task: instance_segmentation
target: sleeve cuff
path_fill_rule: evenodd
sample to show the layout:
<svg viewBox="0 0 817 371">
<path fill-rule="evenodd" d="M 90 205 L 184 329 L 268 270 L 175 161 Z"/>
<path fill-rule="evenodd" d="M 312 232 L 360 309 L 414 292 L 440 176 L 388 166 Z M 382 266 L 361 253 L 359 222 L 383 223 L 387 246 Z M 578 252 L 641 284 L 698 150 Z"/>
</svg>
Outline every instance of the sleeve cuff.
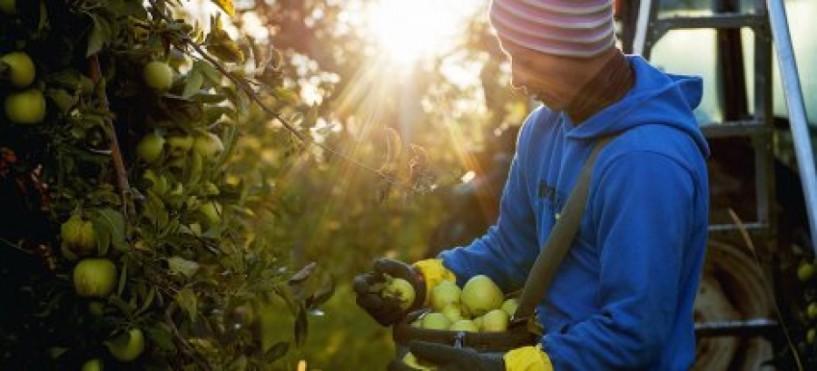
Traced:
<svg viewBox="0 0 817 371">
<path fill-rule="evenodd" d="M 553 367 L 549 357 L 545 352 L 541 350 L 540 345 L 528 346 L 514 349 L 506 353 L 503 358 L 505 363 L 506 371 L 553 371 Z"/>
<path fill-rule="evenodd" d="M 431 290 L 439 283 L 444 280 L 456 282 L 456 276 L 444 266 L 441 259 L 427 259 L 418 261 L 413 264 L 413 267 L 421 273 L 425 279 L 426 289 L 425 301 L 424 305 L 428 307 L 431 296 Z"/>
</svg>

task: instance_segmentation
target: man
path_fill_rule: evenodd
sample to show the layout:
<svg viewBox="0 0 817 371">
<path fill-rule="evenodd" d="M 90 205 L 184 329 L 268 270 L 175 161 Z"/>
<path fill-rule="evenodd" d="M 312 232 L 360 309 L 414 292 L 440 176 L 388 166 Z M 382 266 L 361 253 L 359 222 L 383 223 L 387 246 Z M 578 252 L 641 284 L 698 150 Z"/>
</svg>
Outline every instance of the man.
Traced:
<svg viewBox="0 0 817 371">
<path fill-rule="evenodd" d="M 528 116 L 518 138 L 516 152 L 503 193 L 498 221 L 486 234 L 469 245 L 444 251 L 435 259 L 423 260 L 411 266 L 394 260 L 376 260 L 373 272 L 356 277 L 357 302 L 382 324 L 392 324 L 405 314 L 396 303 L 372 293 L 369 288 L 386 273 L 410 280 L 418 292 L 413 308 L 421 307 L 431 287 L 445 278 L 461 285 L 477 273 L 489 276 L 507 293 L 520 288 L 559 215 L 582 166 L 599 138 L 617 135 L 601 152 L 592 174 L 587 205 L 569 253 L 562 262 L 543 301 L 537 307 L 537 319 L 545 331 L 538 343 L 496 356 L 431 343 L 412 343 L 411 352 L 443 370 L 610 370 L 615 369 L 688 370 L 694 362 L 695 349 L 693 307 L 704 258 L 708 215 L 707 145 L 691 113 L 702 97 L 700 78 L 664 74 L 637 56 L 624 56 L 614 45 L 612 0 L 493 0 L 489 12 L 491 24 L 512 66 L 512 85 L 544 104 Z"/>
</svg>

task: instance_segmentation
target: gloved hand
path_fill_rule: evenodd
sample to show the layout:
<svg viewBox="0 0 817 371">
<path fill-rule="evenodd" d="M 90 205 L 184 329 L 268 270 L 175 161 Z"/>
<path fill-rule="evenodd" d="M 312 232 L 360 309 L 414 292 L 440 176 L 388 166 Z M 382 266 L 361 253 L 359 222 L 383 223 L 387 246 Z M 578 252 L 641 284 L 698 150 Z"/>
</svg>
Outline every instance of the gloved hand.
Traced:
<svg viewBox="0 0 817 371">
<path fill-rule="evenodd" d="M 440 371 L 505 371 L 505 365 L 502 353 L 480 353 L 470 348 L 457 348 L 450 346 L 435 343 L 419 341 L 413 341 L 409 343 L 410 352 L 423 363 L 429 365 Z M 410 367 L 400 360 L 393 360 L 388 367 L 388 371 L 405 371 L 416 370 L 414 367 Z"/>
<path fill-rule="evenodd" d="M 407 264 L 393 259 L 379 258 L 374 262 L 373 271 L 357 276 L 354 281 L 354 289 L 356 293 L 356 302 L 361 307 L 380 324 L 386 326 L 393 324 L 402 318 L 410 311 L 420 307 L 425 300 L 426 286 L 422 274 L 411 266 Z M 405 279 L 414 289 L 414 301 L 405 306 L 396 298 L 385 293 L 384 288 L 388 283 L 389 277 Z"/>
</svg>

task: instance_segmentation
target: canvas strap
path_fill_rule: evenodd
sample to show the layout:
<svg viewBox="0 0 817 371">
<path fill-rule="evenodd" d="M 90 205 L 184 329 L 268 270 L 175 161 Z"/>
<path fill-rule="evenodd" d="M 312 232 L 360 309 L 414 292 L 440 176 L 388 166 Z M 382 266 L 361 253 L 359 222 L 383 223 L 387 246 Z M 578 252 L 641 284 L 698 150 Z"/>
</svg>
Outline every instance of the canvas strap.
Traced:
<svg viewBox="0 0 817 371">
<path fill-rule="evenodd" d="M 582 168 L 578 179 L 555 225 L 532 267 L 521 293 L 518 307 L 512 320 L 512 324 L 528 324 L 535 314 L 536 305 L 545 297 L 556 271 L 567 254 L 578 229 L 587 201 L 591 177 L 595 163 L 600 152 L 615 136 L 607 136 L 597 142 Z"/>
</svg>

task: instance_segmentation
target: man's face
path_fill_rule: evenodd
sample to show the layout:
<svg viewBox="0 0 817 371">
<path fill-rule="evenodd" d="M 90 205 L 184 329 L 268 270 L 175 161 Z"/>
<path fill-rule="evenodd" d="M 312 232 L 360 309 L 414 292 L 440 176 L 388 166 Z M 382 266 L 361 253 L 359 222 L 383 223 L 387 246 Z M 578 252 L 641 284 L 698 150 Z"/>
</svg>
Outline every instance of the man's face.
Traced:
<svg viewBox="0 0 817 371">
<path fill-rule="evenodd" d="M 520 90 L 527 96 L 540 101 L 552 110 L 563 110 L 572 102 L 583 82 L 574 78 L 577 60 L 570 58 L 555 56 L 534 51 L 511 43 L 506 41 L 500 40 L 502 48 L 511 63 L 511 86 Z"/>
</svg>

